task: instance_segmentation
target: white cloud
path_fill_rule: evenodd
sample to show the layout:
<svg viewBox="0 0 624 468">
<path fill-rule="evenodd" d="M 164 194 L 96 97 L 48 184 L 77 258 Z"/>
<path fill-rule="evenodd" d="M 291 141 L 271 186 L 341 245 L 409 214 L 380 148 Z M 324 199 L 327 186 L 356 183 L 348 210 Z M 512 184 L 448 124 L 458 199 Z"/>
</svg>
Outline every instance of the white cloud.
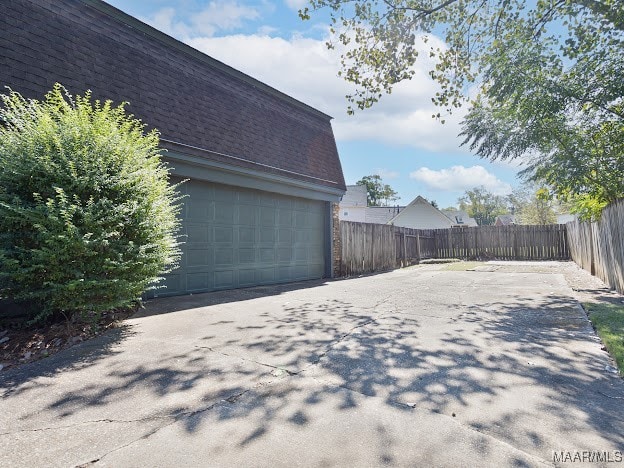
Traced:
<svg viewBox="0 0 624 468">
<path fill-rule="evenodd" d="M 407 145 L 425 150 L 469 153 L 464 149 L 458 149 L 461 139 L 456 136 L 460 132 L 461 111 L 447 118 L 444 126 L 430 117 L 439 111 L 430 101 L 438 88 L 427 75 L 432 63 L 421 62 L 413 79 L 396 86 L 391 95 L 384 96 L 373 108 L 358 112 L 353 116 L 346 115 L 347 103 L 345 96 L 354 89 L 337 75 L 340 65 L 339 52 L 326 49 L 325 41 L 295 36 L 289 39 L 268 36 L 264 34 L 246 35 L 239 34 L 220 37 L 197 37 L 187 40 L 188 44 L 334 117 L 333 125 L 336 138 L 342 141 L 364 140 L 399 145 Z M 430 46 L 443 46 L 443 42 L 431 37 L 428 45 L 419 44 L 424 52 Z M 420 57 L 427 57 L 429 53 L 421 53 Z"/>
<path fill-rule="evenodd" d="M 395 179 L 399 177 L 399 172 L 387 169 L 382 168 L 378 168 L 373 171 L 374 174 L 379 175 L 382 179 L 386 180 L 390 180 Z"/>
<path fill-rule="evenodd" d="M 201 10 L 190 14 L 188 20 L 179 19 L 174 8 L 164 8 L 143 20 L 154 27 L 168 34 L 187 41 L 192 37 L 203 36 L 212 36 L 219 31 L 231 31 L 243 26 L 245 21 L 258 19 L 261 15 L 256 8 L 238 3 L 238 1 L 218 0 L 213 0 Z"/>
<path fill-rule="evenodd" d="M 470 167 L 466 167 L 459 165 L 448 168 L 439 170 L 433 170 L 426 167 L 422 167 L 415 171 L 410 173 L 410 178 L 418 181 L 424 184 L 428 189 L 439 191 L 463 191 L 471 189 L 478 186 L 483 186 L 488 190 L 497 195 L 506 195 L 510 193 L 512 189 L 511 185 L 499 179 L 493 174 L 486 170 L 483 166 L 477 165 Z"/>
<path fill-rule="evenodd" d="M 285 4 L 290 8 L 296 11 L 302 9 L 310 4 L 309 0 L 285 0 Z"/>
</svg>

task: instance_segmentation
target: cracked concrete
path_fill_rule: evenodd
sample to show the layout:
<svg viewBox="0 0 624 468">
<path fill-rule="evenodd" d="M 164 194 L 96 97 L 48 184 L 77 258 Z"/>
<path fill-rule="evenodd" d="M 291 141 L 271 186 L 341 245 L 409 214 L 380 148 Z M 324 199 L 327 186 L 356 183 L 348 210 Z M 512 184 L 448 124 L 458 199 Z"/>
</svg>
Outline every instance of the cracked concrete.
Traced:
<svg viewBox="0 0 624 468">
<path fill-rule="evenodd" d="M 39 362 L 0 374 L 0 466 L 292 466 L 408 466 L 530 466 L 553 465 L 552 451 L 566 450 L 624 451 L 624 388 L 622 380 L 603 371 L 609 361 L 562 276 L 553 268 L 547 273 L 534 272 L 524 263 L 518 273 L 508 266 L 494 271 L 453 272 L 437 267 L 420 267 L 350 280 L 267 287 L 153 301 L 122 329 Z"/>
</svg>

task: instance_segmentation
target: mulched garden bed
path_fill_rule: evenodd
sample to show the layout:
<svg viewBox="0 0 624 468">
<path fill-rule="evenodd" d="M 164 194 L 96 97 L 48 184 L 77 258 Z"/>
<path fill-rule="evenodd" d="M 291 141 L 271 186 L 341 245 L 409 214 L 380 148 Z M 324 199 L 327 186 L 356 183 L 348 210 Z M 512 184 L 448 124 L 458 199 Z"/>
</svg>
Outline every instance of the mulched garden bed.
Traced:
<svg viewBox="0 0 624 468">
<path fill-rule="evenodd" d="M 121 321 L 127 318 L 137 310 L 137 308 L 114 311 L 103 315 L 99 321 L 93 324 L 76 321 L 63 321 L 36 326 L 26 326 L 23 321 L 16 321 L 3 327 L 0 323 L 0 372 L 12 367 L 44 358 L 76 344 L 92 338 L 103 333 L 111 328 L 118 326 Z"/>
</svg>

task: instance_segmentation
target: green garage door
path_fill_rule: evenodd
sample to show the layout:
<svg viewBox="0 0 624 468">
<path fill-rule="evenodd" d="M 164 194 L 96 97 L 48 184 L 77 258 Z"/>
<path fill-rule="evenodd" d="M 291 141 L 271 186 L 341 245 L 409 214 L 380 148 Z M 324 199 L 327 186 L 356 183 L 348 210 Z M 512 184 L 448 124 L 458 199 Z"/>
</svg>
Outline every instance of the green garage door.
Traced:
<svg viewBox="0 0 624 468">
<path fill-rule="evenodd" d="M 261 191 L 191 180 L 182 185 L 181 192 L 186 195 L 182 212 L 183 254 L 179 268 L 166 278 L 166 288 L 155 291 L 157 296 L 183 294 L 319 278 L 324 276 L 325 214 L 325 203 Z"/>
</svg>

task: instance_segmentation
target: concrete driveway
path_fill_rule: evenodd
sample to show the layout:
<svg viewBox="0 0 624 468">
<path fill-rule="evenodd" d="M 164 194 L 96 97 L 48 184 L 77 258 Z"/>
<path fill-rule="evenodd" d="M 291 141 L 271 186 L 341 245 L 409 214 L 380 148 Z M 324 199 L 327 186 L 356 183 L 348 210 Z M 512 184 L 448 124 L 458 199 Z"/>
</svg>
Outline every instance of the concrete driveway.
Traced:
<svg viewBox="0 0 624 468">
<path fill-rule="evenodd" d="M 562 275 L 525 272 L 446 271 L 430 265 L 350 280 L 317 282 L 154 300 L 123 328 L 42 361 L 0 374 L 0 466 L 72 466 L 88 464 L 107 466 L 408 466 L 550 466 L 564 455 L 596 450 L 615 459 L 624 448 L 624 382 L 603 369 L 610 362 Z"/>
</svg>

